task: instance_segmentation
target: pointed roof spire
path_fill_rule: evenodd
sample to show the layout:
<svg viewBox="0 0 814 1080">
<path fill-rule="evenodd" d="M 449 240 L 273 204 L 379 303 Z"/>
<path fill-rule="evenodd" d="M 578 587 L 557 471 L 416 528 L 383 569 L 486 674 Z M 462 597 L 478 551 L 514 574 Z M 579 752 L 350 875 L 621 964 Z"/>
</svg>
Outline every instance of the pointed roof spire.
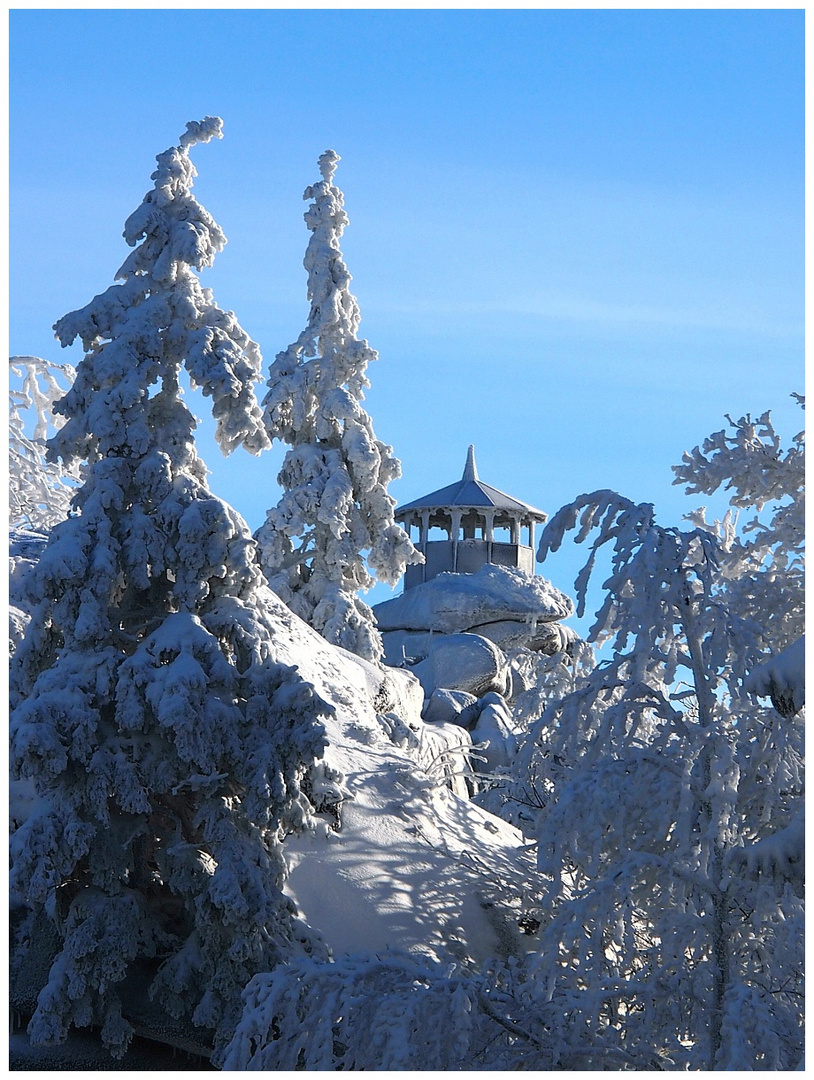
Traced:
<svg viewBox="0 0 814 1080">
<path fill-rule="evenodd" d="M 474 444 L 469 444 L 466 463 L 462 478 L 463 481 L 478 481 L 479 478 L 475 461 Z"/>
<path fill-rule="evenodd" d="M 547 514 L 481 481 L 478 476 L 474 452 L 474 445 L 469 445 L 463 477 L 455 483 L 424 496 L 400 507 L 395 513 L 396 520 L 402 520 L 407 513 L 426 509 L 434 511 L 445 508 L 460 507 L 475 509 L 489 507 L 512 512 L 518 512 L 536 521 L 543 522 L 547 520 Z"/>
</svg>

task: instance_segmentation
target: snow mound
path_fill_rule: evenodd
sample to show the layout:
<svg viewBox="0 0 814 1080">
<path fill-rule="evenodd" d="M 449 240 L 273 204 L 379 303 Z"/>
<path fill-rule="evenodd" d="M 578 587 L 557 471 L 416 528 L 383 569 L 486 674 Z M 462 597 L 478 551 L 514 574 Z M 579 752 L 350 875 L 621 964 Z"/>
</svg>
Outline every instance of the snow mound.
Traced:
<svg viewBox="0 0 814 1080">
<path fill-rule="evenodd" d="M 510 620 L 530 623 L 559 621 L 573 614 L 574 606 L 570 598 L 542 577 L 526 575 L 523 571 L 486 564 L 474 574 L 441 574 L 406 591 L 402 595 L 376 605 L 374 611 L 380 630 L 430 630 L 449 634 L 462 633 L 485 624 Z"/>
</svg>

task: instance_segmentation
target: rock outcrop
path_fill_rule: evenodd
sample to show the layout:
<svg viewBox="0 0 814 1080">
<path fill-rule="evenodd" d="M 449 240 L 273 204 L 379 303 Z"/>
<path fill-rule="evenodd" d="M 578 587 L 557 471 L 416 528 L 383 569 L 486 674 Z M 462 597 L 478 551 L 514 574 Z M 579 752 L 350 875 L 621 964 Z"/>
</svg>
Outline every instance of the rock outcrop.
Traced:
<svg viewBox="0 0 814 1080">
<path fill-rule="evenodd" d="M 402 595 L 373 607 L 384 643 L 386 664 L 411 670 L 418 678 L 428 700 L 441 690 L 472 693 L 476 698 L 493 691 L 512 699 L 522 688 L 507 656 L 519 649 L 553 656 L 566 650 L 577 634 L 559 621 L 574 614 L 574 602 L 545 579 L 519 570 L 488 564 L 472 574 L 444 573 L 406 590 Z M 449 712 L 448 703 L 438 700 L 436 704 L 442 711 Z"/>
<path fill-rule="evenodd" d="M 557 622 L 574 614 L 574 605 L 571 599 L 542 577 L 529 575 L 519 570 L 487 564 L 473 574 L 441 574 L 423 584 L 412 587 L 399 596 L 374 606 L 374 612 L 381 632 L 404 630 L 415 631 L 431 631 L 449 634 L 462 633 L 491 624 L 511 622 L 527 626 L 532 637 L 540 624 Z"/>
</svg>

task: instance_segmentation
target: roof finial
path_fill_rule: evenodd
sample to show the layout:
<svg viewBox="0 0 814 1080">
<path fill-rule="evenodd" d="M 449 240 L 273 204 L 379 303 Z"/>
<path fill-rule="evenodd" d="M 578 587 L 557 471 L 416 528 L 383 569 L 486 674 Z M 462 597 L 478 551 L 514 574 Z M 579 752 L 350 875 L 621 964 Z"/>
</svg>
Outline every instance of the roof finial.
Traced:
<svg viewBox="0 0 814 1080">
<path fill-rule="evenodd" d="M 472 443 L 468 449 L 467 458 L 462 480 L 467 481 L 478 481 L 479 478 L 475 461 L 474 446 Z"/>
</svg>

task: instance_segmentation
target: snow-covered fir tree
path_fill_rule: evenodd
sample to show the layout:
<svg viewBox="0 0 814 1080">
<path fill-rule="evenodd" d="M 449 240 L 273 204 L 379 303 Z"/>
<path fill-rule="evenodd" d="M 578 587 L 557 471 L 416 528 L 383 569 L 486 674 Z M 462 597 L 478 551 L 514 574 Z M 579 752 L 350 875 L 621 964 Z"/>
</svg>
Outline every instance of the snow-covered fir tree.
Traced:
<svg viewBox="0 0 814 1080">
<path fill-rule="evenodd" d="M 58 364 L 33 356 L 14 356 L 10 358 L 10 374 L 20 382 L 9 387 L 9 523 L 11 528 L 30 532 L 47 533 L 53 525 L 67 517 L 72 497 L 77 488 L 80 474 L 77 462 L 69 467 L 46 460 L 46 439 L 64 423 L 64 418 L 55 415 L 52 409 L 54 402 L 64 396 L 75 378 L 75 371 L 70 364 Z"/>
<path fill-rule="evenodd" d="M 124 237 L 133 250 L 117 274 L 120 281 L 54 325 L 63 346 L 81 338 L 85 351 L 72 387 L 55 408 L 67 421 L 49 442 L 48 459 L 88 463 L 72 516 L 54 527 L 42 556 L 26 580 L 32 619 L 12 666 L 11 764 L 15 776 L 32 778 L 39 796 L 38 808 L 12 837 L 12 893 L 30 909 L 15 960 L 25 966 L 25 944 L 50 922 L 62 942 L 28 1030 L 34 1043 L 61 1042 L 71 1026 L 98 1025 L 111 1053 L 123 1054 L 131 1035 L 118 990 L 136 963 L 149 966 L 152 996 L 169 1014 L 203 1028 L 218 1046 L 230 1035 L 240 1013 L 240 993 L 252 975 L 313 944 L 280 889 L 285 872 L 279 844 L 286 832 L 307 826 L 313 809 L 304 791 L 308 769 L 323 751 L 325 705 L 295 670 L 274 662 L 275 622 L 256 594 L 263 580 L 248 527 L 234 510 L 210 493 L 193 441 L 194 419 L 180 397 L 181 366 L 210 399 L 224 453 L 241 444 L 254 453 L 269 445 L 252 384 L 260 378 L 261 354 L 232 313 L 221 310 L 197 277 L 226 242 L 221 230 L 192 195 L 191 147 L 222 135 L 219 118 L 189 123 L 180 143 L 158 156 L 153 187 L 125 224 Z"/>
<path fill-rule="evenodd" d="M 304 261 L 308 276 L 309 321 L 302 333 L 271 365 L 263 414 L 269 437 L 290 444 L 278 478 L 285 492 L 257 534 L 263 564 L 270 586 L 291 608 L 330 641 L 372 660 L 383 654 L 372 611 L 357 595 L 378 580 L 394 586 L 407 564 L 422 560 L 406 534 L 394 521 L 395 502 L 386 489 L 400 474 L 400 464 L 389 447 L 376 438 L 370 418 L 362 407 L 367 365 L 378 356 L 365 340 L 357 338 L 360 314 L 338 242 L 347 223 L 343 194 L 332 182 L 339 156 L 330 149 L 318 158 L 322 180 L 306 189 L 304 199 L 313 200 L 304 216 L 311 234 Z"/>
<path fill-rule="evenodd" d="M 596 557 L 607 546 L 612 570 L 590 640 L 609 645 L 610 656 L 584 675 L 575 689 L 544 709 L 515 764 L 515 798 L 539 805 L 532 828 L 543 880 L 539 961 L 531 979 L 545 996 L 556 991 L 570 1000 L 564 1045 L 582 1040 L 595 1047 L 597 1063 L 608 1050 L 624 1054 L 634 1068 L 794 1069 L 802 1057 L 803 917 L 801 857 L 787 859 L 778 873 L 748 874 L 749 850 L 762 837 L 794 831 L 803 802 L 803 734 L 800 716 L 791 719 L 758 704 L 749 692 L 749 674 L 767 654 L 795 640 L 802 628 L 802 437 L 784 453 L 766 415 L 756 426 L 747 418 L 711 439 L 675 472 L 694 493 L 728 486 L 741 509 L 775 503 L 771 522 L 750 521 L 739 535 L 733 516 L 709 528 L 700 510 L 687 531 L 658 525 L 651 504 L 637 505 L 610 491 L 583 496 L 554 516 L 541 537 L 539 558 L 557 549 L 566 531 L 577 528 L 579 542 L 594 534 L 590 559 L 576 584 L 581 609 Z"/>
</svg>

